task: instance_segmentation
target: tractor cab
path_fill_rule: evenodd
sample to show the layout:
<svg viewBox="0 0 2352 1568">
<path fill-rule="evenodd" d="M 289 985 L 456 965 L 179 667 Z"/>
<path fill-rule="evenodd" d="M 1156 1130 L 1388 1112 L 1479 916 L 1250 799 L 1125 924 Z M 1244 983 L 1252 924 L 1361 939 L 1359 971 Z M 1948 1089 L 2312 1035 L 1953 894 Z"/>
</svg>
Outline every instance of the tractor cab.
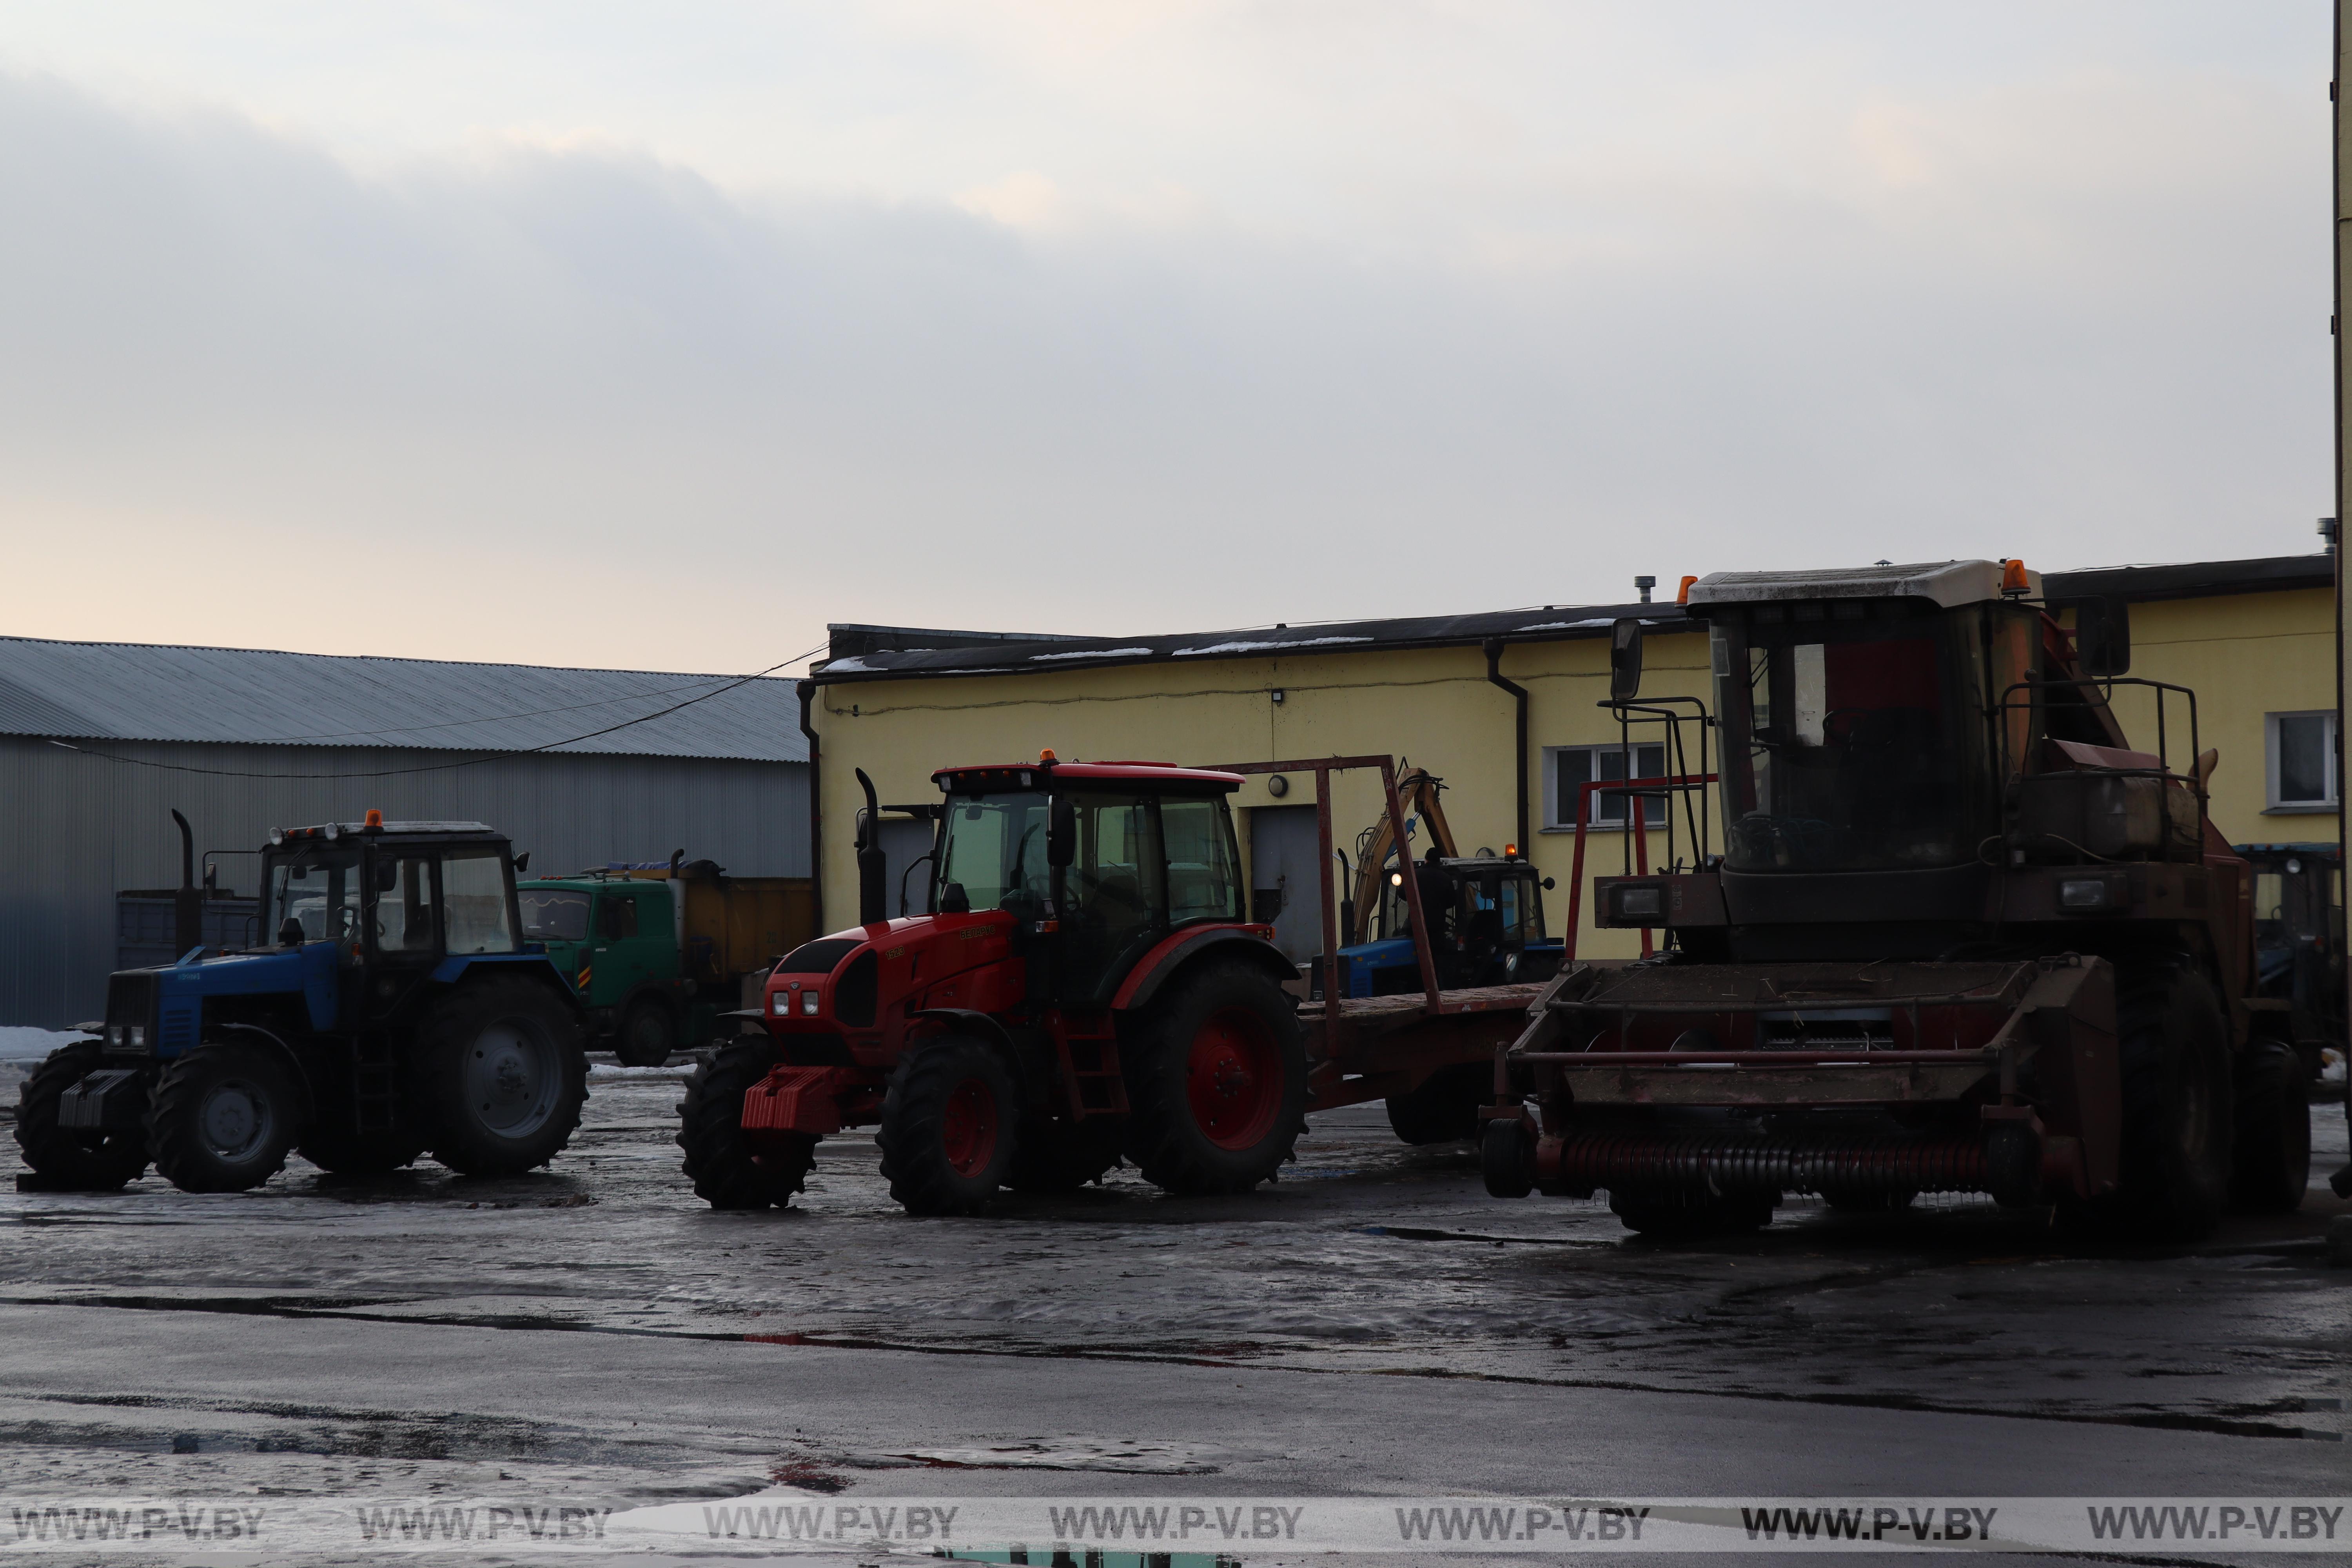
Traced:
<svg viewBox="0 0 2352 1568">
<path fill-rule="evenodd" d="M 1138 763 L 1050 763 L 1045 766 L 946 770 L 935 775 L 946 798 L 939 811 L 933 907 L 945 915 L 1000 910 L 1013 916 L 1013 947 L 1029 961 L 1028 993 L 1034 1001 L 1082 1006 L 1106 1006 L 1136 964 L 1173 932 L 1189 927 L 1244 921 L 1242 877 L 1226 797 L 1240 783 L 1234 774 Z"/>
<path fill-rule="evenodd" d="M 476 822 L 394 822 L 371 811 L 365 822 L 277 830 L 263 853 L 263 940 L 283 950 L 331 942 L 345 960 L 362 964 L 434 965 L 446 957 L 518 953 L 521 951 L 513 861 L 507 837 Z"/>
<path fill-rule="evenodd" d="M 2344 945 L 2346 935 L 2342 849 L 2336 844 L 2319 842 L 2241 844 L 2235 852 L 2247 860 L 2252 873 L 2256 996 L 2287 1003 L 2294 1042 L 2314 1080 L 2324 1077 L 2323 1050 L 2347 1050 Z"/>
<path fill-rule="evenodd" d="M 1542 891 L 1551 883 L 1517 855 L 1441 858 L 1414 863 L 1423 877 L 1422 889 L 1435 974 L 1441 991 L 1549 980 L 1559 967 L 1564 943 L 1546 934 Z M 1410 931 L 1402 885 L 1407 869 L 1391 867 L 1370 920 L 1370 940 L 1339 949 L 1342 994 L 1352 997 L 1417 993 L 1423 986 Z"/>
</svg>

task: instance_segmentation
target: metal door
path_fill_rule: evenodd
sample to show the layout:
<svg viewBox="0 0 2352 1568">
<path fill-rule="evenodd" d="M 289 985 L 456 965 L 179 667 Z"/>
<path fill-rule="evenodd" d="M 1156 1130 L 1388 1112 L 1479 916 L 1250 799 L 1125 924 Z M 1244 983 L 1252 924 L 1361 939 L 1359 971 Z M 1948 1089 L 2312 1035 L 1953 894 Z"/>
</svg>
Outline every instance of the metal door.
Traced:
<svg viewBox="0 0 2352 1568">
<path fill-rule="evenodd" d="M 1272 920 L 1275 944 L 1296 963 L 1316 957 L 1321 947 L 1321 921 L 1317 869 L 1318 855 L 1316 811 L 1312 805 L 1255 807 L 1250 812 L 1251 856 L 1251 915 L 1254 920 Z"/>
</svg>

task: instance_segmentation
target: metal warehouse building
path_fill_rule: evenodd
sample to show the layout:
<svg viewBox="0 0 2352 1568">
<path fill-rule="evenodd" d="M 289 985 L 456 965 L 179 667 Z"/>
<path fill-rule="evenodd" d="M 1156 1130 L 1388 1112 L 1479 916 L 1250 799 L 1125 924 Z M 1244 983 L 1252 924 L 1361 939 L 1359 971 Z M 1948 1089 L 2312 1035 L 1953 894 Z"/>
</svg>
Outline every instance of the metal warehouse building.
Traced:
<svg viewBox="0 0 2352 1568">
<path fill-rule="evenodd" d="M 117 946 L 117 891 L 177 885 L 182 850 L 173 808 L 192 822 L 197 851 L 253 851 L 277 826 L 359 818 L 371 807 L 394 819 L 478 819 L 505 831 L 540 873 L 688 852 L 738 875 L 808 876 L 806 747 L 790 680 L 0 637 L 0 1023 L 57 1027 L 99 1015 Z M 245 853 L 217 856 L 220 886 L 251 893 L 256 861 Z"/>
</svg>

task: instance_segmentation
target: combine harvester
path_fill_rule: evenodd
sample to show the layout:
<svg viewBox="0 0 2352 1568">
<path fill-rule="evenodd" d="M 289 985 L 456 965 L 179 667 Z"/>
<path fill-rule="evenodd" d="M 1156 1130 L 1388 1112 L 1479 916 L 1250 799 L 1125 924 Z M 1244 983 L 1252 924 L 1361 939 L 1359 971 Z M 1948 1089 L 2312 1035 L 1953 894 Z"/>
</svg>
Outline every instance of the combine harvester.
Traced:
<svg viewBox="0 0 2352 1568">
<path fill-rule="evenodd" d="M 1639 626 L 1620 626 L 1610 703 L 1626 733 L 1647 724 L 1664 733 L 1669 776 L 1634 782 L 1665 808 L 1666 868 L 1595 879 L 1596 923 L 1664 931 L 1664 951 L 1626 966 L 1566 963 L 1497 1066 L 1481 1151 L 1489 1192 L 1609 1196 L 1629 1228 L 1665 1236 L 1756 1227 L 1789 1192 L 1819 1194 L 1836 1208 L 1900 1208 L 1921 1192 L 1982 1192 L 2012 1207 L 2048 1204 L 2072 1230 L 2099 1236 L 2184 1239 L 2207 1232 L 2229 1205 L 2287 1212 L 2302 1203 L 2309 1168 L 2308 1081 L 2285 999 L 2256 995 L 2250 869 L 2207 818 L 2207 786 L 2219 758 L 2200 749 L 2193 692 L 2127 676 L 2128 637 L 2120 601 L 2079 606 L 2080 646 L 2045 609 L 2022 563 L 1977 561 L 1847 571 L 1717 574 L 1688 588 L 1688 613 L 1710 623 L 1717 706 L 1638 700 Z M 2110 704 L 2123 688 L 2154 710 L 2156 751 L 2133 749 Z M 1724 830 L 1716 854 L 1709 800 L 1719 789 Z M 2169 761 L 2185 731 L 2190 766 Z"/>
<path fill-rule="evenodd" d="M 1101 1176 L 1124 1154 L 1160 1187 L 1180 1194 L 1241 1193 L 1272 1178 L 1291 1156 L 1306 1111 L 1386 1098 L 1395 1124 L 1435 1142 L 1471 1134 L 1495 1053 L 1518 1033 L 1536 984 L 1440 990 L 1416 878 L 1400 883 L 1421 984 L 1412 994 L 1296 1000 L 1297 968 L 1244 914 L 1245 889 L 1227 802 L 1246 772 L 1315 776 L 1322 866 L 1332 866 L 1329 775 L 1350 769 L 1378 769 L 1391 835 L 1405 841 L 1395 764 L 1388 756 L 1333 757 L 1206 770 L 1142 763 L 1061 763 L 1049 752 L 1034 763 L 940 770 L 930 915 L 887 920 L 878 805 L 869 780 L 859 842 L 861 925 L 803 945 L 774 967 L 759 1014 L 768 1033 L 724 1044 L 698 1068 L 679 1107 L 684 1167 L 701 1197 L 720 1209 L 782 1205 L 801 1187 L 820 1137 L 877 1123 L 883 1171 L 897 1199 L 913 1214 L 973 1214 L 1003 1186 L 1032 1193 L 1067 1191 Z M 1324 953 L 1337 952 L 1339 923 L 1328 873 L 1319 879 Z"/>
</svg>

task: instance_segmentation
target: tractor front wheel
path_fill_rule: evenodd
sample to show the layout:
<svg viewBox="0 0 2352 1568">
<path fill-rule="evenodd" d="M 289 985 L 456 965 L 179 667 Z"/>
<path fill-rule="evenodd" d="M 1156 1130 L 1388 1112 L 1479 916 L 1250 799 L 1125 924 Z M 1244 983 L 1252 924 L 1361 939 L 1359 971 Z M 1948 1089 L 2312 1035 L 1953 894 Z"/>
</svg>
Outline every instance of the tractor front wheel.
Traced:
<svg viewBox="0 0 2352 1568">
<path fill-rule="evenodd" d="M 2286 1042 L 2259 1039 L 2250 1047 L 2237 1079 L 2236 1129 L 2231 1195 L 2234 1206 L 2252 1213 L 2290 1213 L 2300 1207 L 2307 1193 L 2311 1156 L 2310 1089 L 2308 1072 L 2299 1054 Z"/>
<path fill-rule="evenodd" d="M 130 1130 L 104 1132 L 60 1127 L 59 1104 L 67 1089 L 106 1065 L 100 1043 L 90 1040 L 68 1044 L 50 1053 L 19 1085 L 19 1109 L 14 1133 L 26 1165 L 52 1186 L 85 1192 L 112 1192 L 142 1175 L 149 1161 L 142 1133 Z"/>
<path fill-rule="evenodd" d="M 999 1053 L 980 1039 L 950 1037 L 915 1049 L 901 1061 L 888 1086 L 877 1141 L 882 1151 L 881 1171 L 894 1198 L 913 1215 L 979 1214 L 1006 1177 L 1014 1158 L 1019 1100 L 1011 1074 Z"/>
<path fill-rule="evenodd" d="M 1129 1151 L 1145 1179 L 1175 1194 L 1241 1194 L 1276 1175 L 1303 1130 L 1307 1069 L 1303 1036 L 1289 995 L 1262 972 L 1234 963 L 1211 966 L 1177 983 L 1153 1008 L 1129 1069 Z"/>
<path fill-rule="evenodd" d="M 763 1036 L 723 1046 L 707 1057 L 687 1081 L 685 1097 L 676 1107 L 682 1121 L 676 1141 L 684 1152 L 683 1169 L 698 1194 L 717 1210 L 744 1211 L 787 1206 L 813 1168 L 815 1134 L 769 1135 L 756 1145 L 746 1137 L 740 1123 L 744 1097 L 782 1059 L 770 1038 Z"/>
<path fill-rule="evenodd" d="M 282 1169 L 287 1153 L 303 1129 L 301 1093 L 286 1062 L 268 1047 L 234 1039 L 204 1042 L 163 1066 L 147 1114 L 147 1141 L 159 1173 L 182 1191 L 233 1194 L 258 1186 Z"/>
<path fill-rule="evenodd" d="M 2233 1100 L 2227 1024 L 2212 985 L 2203 975 L 2183 966 L 2123 965 L 2117 975 L 2116 1010 L 2122 1110 L 2119 1190 L 2092 1201 L 2062 1201 L 2061 1218 L 2075 1232 L 2097 1238 L 2181 1242 L 2200 1238 L 2219 1222 L 2228 1201 L 2232 1167 Z"/>
<path fill-rule="evenodd" d="M 431 1152 L 441 1163 L 466 1175 L 509 1175 L 547 1164 L 562 1150 L 579 1122 L 586 1094 L 584 1059 L 577 1020 L 543 987 L 525 980 L 494 979 L 460 986 L 439 1002 L 423 1024 L 425 1088 L 434 1111 Z"/>
</svg>

